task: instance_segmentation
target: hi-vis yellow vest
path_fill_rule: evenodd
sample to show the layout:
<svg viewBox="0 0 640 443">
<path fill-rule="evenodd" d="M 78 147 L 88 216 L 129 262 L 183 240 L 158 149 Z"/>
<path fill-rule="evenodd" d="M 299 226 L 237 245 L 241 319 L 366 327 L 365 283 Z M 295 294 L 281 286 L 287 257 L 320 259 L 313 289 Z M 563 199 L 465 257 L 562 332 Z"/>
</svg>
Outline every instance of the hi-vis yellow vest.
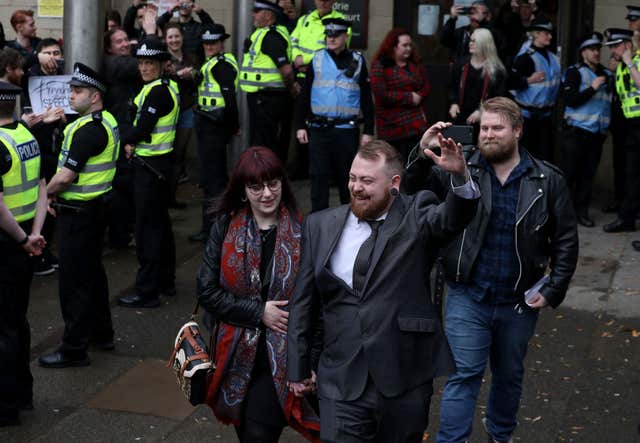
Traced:
<svg viewBox="0 0 640 443">
<path fill-rule="evenodd" d="M 263 89 L 286 89 L 285 83 L 279 70 L 271 58 L 262 52 L 262 42 L 267 33 L 274 28 L 287 42 L 287 57 L 290 61 L 291 49 L 291 43 L 289 34 L 287 30 L 284 26 L 278 25 L 275 26 L 259 28 L 254 31 L 250 39 L 251 45 L 248 52 L 245 52 L 243 56 L 240 78 L 240 86 L 243 91 L 248 92 L 256 92 Z"/>
<path fill-rule="evenodd" d="M 30 132 L 22 123 L 18 123 L 15 129 L 0 128 L 0 138 L 7 146 L 12 162 L 10 170 L 2 175 L 3 189 L 3 200 L 17 222 L 27 221 L 34 218 L 38 196 L 38 188 L 40 177 L 41 158 L 38 143 Z"/>
<path fill-rule="evenodd" d="M 173 102 L 173 107 L 170 113 L 160 118 L 152 131 L 150 142 L 139 142 L 136 146 L 136 154 L 140 156 L 156 156 L 168 153 L 173 150 L 173 144 L 175 137 L 175 130 L 179 115 L 179 89 L 177 84 L 172 80 L 168 80 L 160 78 L 145 85 L 134 99 L 134 103 L 137 107 L 137 111 L 134 126 L 138 121 L 143 104 L 152 89 L 157 86 L 166 85 L 170 92 Z"/>
<path fill-rule="evenodd" d="M 225 107 L 225 101 L 219 85 L 211 73 L 211 71 L 218 62 L 223 60 L 231 64 L 237 73 L 238 67 L 235 57 L 230 52 L 213 56 L 201 67 L 202 79 L 198 89 L 198 106 L 204 111 L 212 111 L 216 109 L 221 109 Z M 238 83 L 238 75 L 236 75 L 234 87 L 237 89 Z"/>
<path fill-rule="evenodd" d="M 119 153 L 120 145 L 119 134 L 116 120 L 109 112 L 102 110 L 101 114 L 91 113 L 81 117 L 70 125 L 65 128 L 63 145 L 58 161 L 58 171 L 63 167 L 67 160 L 70 146 L 77 131 L 86 124 L 95 120 L 100 122 L 104 127 L 108 136 L 108 143 L 104 150 L 99 154 L 90 158 L 78 175 L 77 181 L 69 186 L 66 191 L 61 193 L 60 197 L 67 200 L 89 201 L 106 193 L 112 189 L 112 183 L 116 170 L 116 163 Z"/>
<path fill-rule="evenodd" d="M 624 115 L 626 119 L 640 117 L 640 91 L 636 86 L 629 68 L 622 62 L 618 64 L 616 72 L 616 88 Z M 640 55 L 636 53 L 631 62 L 636 66 L 636 69 L 640 69 Z"/>
</svg>

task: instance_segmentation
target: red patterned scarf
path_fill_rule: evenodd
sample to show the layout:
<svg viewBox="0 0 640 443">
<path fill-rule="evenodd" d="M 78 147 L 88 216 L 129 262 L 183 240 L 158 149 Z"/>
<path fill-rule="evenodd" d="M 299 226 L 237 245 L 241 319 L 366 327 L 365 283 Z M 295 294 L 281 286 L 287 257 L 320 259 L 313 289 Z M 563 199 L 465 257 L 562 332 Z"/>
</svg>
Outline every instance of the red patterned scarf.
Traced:
<svg viewBox="0 0 640 443">
<path fill-rule="evenodd" d="M 255 358 L 260 330 L 238 327 L 220 322 L 217 339 L 216 360 L 217 369 L 208 389 L 207 403 L 222 422 L 240 424 L 242 402 L 246 395 Z M 220 283 L 223 288 L 237 296 L 260 300 L 262 284 L 259 276 L 262 243 L 258 227 L 250 211 L 245 209 L 232 217 L 222 246 Z M 311 441 L 319 441 L 319 420 L 306 400 L 294 397 L 288 390 L 286 384 L 286 336 L 266 328 L 267 351 L 276 392 L 289 425 Z M 267 300 L 291 300 L 300 257 L 301 219 L 298 215 L 293 215 L 282 206 L 279 211 L 277 231 L 273 259 L 271 279 Z"/>
</svg>

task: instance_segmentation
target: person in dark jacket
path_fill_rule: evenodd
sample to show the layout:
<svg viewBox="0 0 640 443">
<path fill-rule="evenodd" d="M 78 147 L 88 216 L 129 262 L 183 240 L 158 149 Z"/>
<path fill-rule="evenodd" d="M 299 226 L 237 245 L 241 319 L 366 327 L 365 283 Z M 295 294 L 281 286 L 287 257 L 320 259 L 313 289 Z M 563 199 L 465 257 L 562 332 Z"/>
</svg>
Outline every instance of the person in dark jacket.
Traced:
<svg viewBox="0 0 640 443">
<path fill-rule="evenodd" d="M 240 442 L 277 442 L 284 427 L 289 425 L 311 441 L 318 442 L 319 422 L 308 401 L 289 392 L 286 383 L 288 304 L 293 292 L 295 278 L 299 266 L 302 218 L 297 209 L 291 186 L 282 164 L 270 149 L 263 147 L 253 147 L 242 153 L 232 173 L 229 183 L 215 210 L 216 221 L 211 231 L 197 281 L 198 301 L 217 321 L 216 372 L 209 386 L 207 402 L 221 422 L 234 424 Z"/>
<path fill-rule="evenodd" d="M 214 21 L 208 13 L 204 10 L 200 4 L 196 3 L 192 0 L 175 0 L 169 7 L 167 11 L 158 18 L 157 22 L 159 29 L 163 29 L 173 16 L 173 12 L 177 10 L 179 14 L 178 22 L 182 31 L 183 37 L 183 52 L 192 58 L 197 60 L 197 54 L 200 44 L 200 36 L 204 31 L 203 26 L 213 24 Z M 197 15 L 200 21 L 196 21 L 193 17 L 194 12 Z"/>
<path fill-rule="evenodd" d="M 497 96 L 505 96 L 507 92 L 506 88 L 507 76 L 506 70 L 498 57 L 492 36 L 489 30 L 481 28 L 473 31 L 469 45 L 470 58 L 466 59 L 465 63 L 454 65 L 452 82 L 450 86 L 450 103 L 449 114 L 455 124 L 460 125 L 474 125 L 474 141 L 479 133 L 479 105 L 485 99 Z"/>
<path fill-rule="evenodd" d="M 198 102 L 195 119 L 199 160 L 201 165 L 200 184 L 203 191 L 202 216 L 202 226 L 200 231 L 189 236 L 189 240 L 206 242 L 211 228 L 211 218 L 209 213 L 213 202 L 224 190 L 228 182 L 227 167 L 227 148 L 232 136 L 239 131 L 239 117 L 236 99 L 236 88 L 238 81 L 238 67 L 234 55 L 224 51 L 224 41 L 230 37 L 220 23 L 205 26 L 202 36 L 202 44 L 206 60 L 197 76 Z"/>
<path fill-rule="evenodd" d="M 491 12 L 486 2 L 481 0 L 472 2 L 469 12 L 465 12 L 464 7 L 457 5 L 453 5 L 450 10 L 450 18 L 444 25 L 440 39 L 440 43 L 445 47 L 449 48 L 450 60 L 454 62 L 460 62 L 468 56 L 469 48 L 469 44 L 473 31 L 479 28 L 488 28 L 492 33 L 497 49 L 502 52 L 503 41 L 502 34 L 497 30 L 492 28 L 490 24 L 491 20 Z M 467 15 L 469 20 L 469 24 L 465 26 L 457 27 L 458 18 L 462 15 Z"/>
<path fill-rule="evenodd" d="M 481 107 L 479 146 L 467 159 L 467 165 L 474 181 L 480 185 L 482 198 L 474 218 L 463 232 L 442 250 L 444 270 L 449 290 L 445 310 L 446 334 L 454 356 L 457 372 L 449 378 L 443 393 L 438 443 L 467 441 L 471 433 L 475 407 L 487 361 L 491 355 L 492 379 L 484 423 L 491 442 L 509 442 L 515 429 L 524 373 L 524 360 L 529 340 L 534 332 L 539 310 L 548 305 L 557 308 L 563 300 L 577 264 L 578 252 L 577 223 L 567 185 L 559 169 L 530 155 L 518 142 L 522 132 L 522 115 L 517 104 L 508 98 L 499 97 L 486 100 Z M 426 186 L 443 198 L 450 185 L 450 176 L 438 168 L 430 168 L 429 183 L 418 184 L 415 173 L 407 177 L 408 190 L 413 192 Z M 415 168 L 428 167 L 427 160 L 415 163 Z M 544 276 L 548 266 L 551 272 Z"/>
<path fill-rule="evenodd" d="M 117 122 L 121 133 L 125 133 L 130 130 L 133 124 L 133 99 L 142 86 L 142 79 L 139 72 L 137 59 L 131 55 L 131 45 L 127 34 L 121 27 L 105 32 L 104 41 L 105 54 L 103 59 L 102 74 L 106 81 L 108 89 L 104 99 L 105 108 L 113 115 Z M 135 209 L 133 198 L 133 167 L 127 159 L 122 149 L 117 162 L 116 176 L 113 181 L 113 195 L 111 217 L 108 229 L 108 244 L 114 248 L 126 248 L 133 236 L 134 213 Z"/>
</svg>

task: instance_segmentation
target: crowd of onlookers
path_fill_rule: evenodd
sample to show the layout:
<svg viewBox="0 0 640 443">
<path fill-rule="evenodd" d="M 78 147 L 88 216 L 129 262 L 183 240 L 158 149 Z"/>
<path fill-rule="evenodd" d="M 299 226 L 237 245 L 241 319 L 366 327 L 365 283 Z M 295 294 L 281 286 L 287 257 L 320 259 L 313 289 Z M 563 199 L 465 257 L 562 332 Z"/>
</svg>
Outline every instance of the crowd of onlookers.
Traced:
<svg viewBox="0 0 640 443">
<path fill-rule="evenodd" d="M 556 131 L 551 116 L 559 97 L 561 78 L 560 67 L 554 61 L 554 28 L 548 17 L 544 2 L 513 0 L 496 9 L 490 8 L 489 2 L 473 1 L 470 7 L 452 6 L 440 32 L 440 43 L 449 50 L 451 65 L 450 82 L 445 86 L 448 91 L 448 117 L 456 124 L 473 126 L 477 138 L 479 102 L 497 96 L 514 96 L 525 109 L 525 129 L 522 142 L 534 155 L 564 167 L 563 149 L 553 150 L 553 135 Z M 215 22 L 199 3 L 175 1 L 166 12 L 159 14 L 155 4 L 137 0 L 122 15 L 116 10 L 109 10 L 105 17 L 104 62 L 101 68 L 108 80 L 110 90 L 106 98 L 106 108 L 113 112 L 122 128 L 131 123 L 129 103 L 142 84 L 132 55 L 138 41 L 149 35 L 158 35 L 165 41 L 171 56 L 167 73 L 177 80 L 180 88 L 181 112 L 175 144 L 175 173 L 173 179 L 174 196 L 177 183 L 188 180 L 184 159 L 195 128 L 193 110 L 198 92 L 197 73 L 206 58 L 199 40 L 204 26 Z M 395 29 L 389 32 L 373 56 L 370 67 L 371 87 L 375 103 L 375 132 L 378 137 L 391 142 L 406 158 L 430 119 L 424 100 L 431 88 L 440 86 L 432 83 L 408 30 Z M 20 85 L 26 90 L 29 76 L 62 74 L 64 67 L 61 40 L 37 38 L 33 11 L 19 10 L 11 16 L 10 23 L 16 34 L 15 40 L 7 41 L 5 47 L 15 49 L 23 59 L 19 63 L 16 54 L 9 52 L 4 55 L 4 78 Z M 291 130 L 284 124 L 275 149 L 286 163 L 291 141 L 296 147 L 295 163 L 291 165 L 294 178 L 307 176 L 309 166 L 308 151 L 289 135 Z M 275 2 L 282 8 L 275 21 L 292 33 L 295 53 L 295 29 L 300 13 L 292 0 L 282 0 Z M 38 138 L 41 145 L 51 149 L 54 161 L 47 163 L 53 168 L 61 127 L 53 123 Z M 616 161 L 616 201 L 607 208 L 614 209 L 623 200 L 624 174 Z M 537 52 L 549 60 L 551 77 L 543 81 L 541 67 L 532 58 Z M 127 244 L 126 226 L 114 226 L 112 244 L 117 245 Z M 578 207 L 586 226 L 593 224 L 586 211 L 589 203 L 580 202 Z M 291 112 L 282 117 L 298 126 L 305 124 L 305 116 L 295 119 Z M 541 94 L 530 92 L 537 87 L 545 92 L 547 103 L 530 103 L 531 99 L 541 100 Z M 592 164 L 583 172 L 593 181 Z M 292 55 L 292 64 L 298 73 L 299 59 Z M 330 8 L 334 2 L 318 2 L 321 8 Z M 27 117 L 34 125 L 39 117 L 27 113 Z M 117 204 L 123 209 L 128 205 L 125 198 Z M 184 207 L 174 198 L 173 207 Z M 27 93 L 21 106 L 29 105 Z M 286 108 L 295 109 L 292 103 L 284 102 Z M 468 25 L 457 24 L 465 16 Z M 365 124 L 368 110 L 363 108 Z"/>
</svg>

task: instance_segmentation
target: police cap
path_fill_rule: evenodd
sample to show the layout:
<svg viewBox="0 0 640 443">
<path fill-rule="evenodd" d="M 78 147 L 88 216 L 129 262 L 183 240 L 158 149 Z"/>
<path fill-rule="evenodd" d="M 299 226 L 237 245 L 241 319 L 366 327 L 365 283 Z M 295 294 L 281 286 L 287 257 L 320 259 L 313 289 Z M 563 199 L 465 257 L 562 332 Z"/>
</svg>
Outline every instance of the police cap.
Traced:
<svg viewBox="0 0 640 443">
<path fill-rule="evenodd" d="M 80 87 L 93 87 L 104 93 L 106 92 L 106 82 L 102 76 L 88 66 L 78 62 L 74 64 L 74 71 L 68 85 Z"/>
<path fill-rule="evenodd" d="M 140 42 L 136 52 L 136 58 L 146 58 L 163 61 L 170 60 L 171 56 L 167 49 L 165 44 L 155 35 L 148 35 Z"/>
<path fill-rule="evenodd" d="M 633 32 L 629 30 L 620 28 L 609 28 L 605 30 L 604 34 L 607 40 L 603 45 L 609 46 L 616 45 L 621 43 L 625 41 L 631 41 L 633 36 Z"/>
<path fill-rule="evenodd" d="M 277 1 L 263 0 L 256 0 L 254 3 L 253 11 L 256 12 L 263 10 L 270 10 L 277 14 L 283 14 L 284 12 L 283 8 L 278 5 Z"/>
<path fill-rule="evenodd" d="M 534 18 L 527 30 L 530 31 L 544 31 L 553 32 L 553 25 L 551 21 L 547 18 L 544 17 Z"/>
<path fill-rule="evenodd" d="M 204 43 L 210 42 L 211 43 L 229 38 L 230 36 L 225 30 L 224 26 L 216 23 L 217 24 L 210 24 L 203 26 L 203 31 L 201 35 L 201 41 Z"/>
<path fill-rule="evenodd" d="M 4 81 L 0 81 L 0 101 L 6 102 L 9 101 L 15 101 L 17 97 L 21 92 L 22 90 L 21 88 L 10 83 Z"/>
<path fill-rule="evenodd" d="M 630 21 L 634 21 L 640 19 L 640 7 L 638 6 L 627 5 L 626 8 L 628 9 L 628 13 L 626 17 L 625 16 L 626 20 Z"/>
<path fill-rule="evenodd" d="M 325 27 L 325 36 L 335 36 L 341 33 L 347 33 L 351 23 L 341 18 L 328 18 L 323 20 L 322 19 L 322 23 Z"/>
<path fill-rule="evenodd" d="M 578 42 L 578 50 L 581 51 L 586 48 L 595 48 L 595 47 L 599 48 L 603 45 L 604 38 L 602 34 L 598 32 L 594 32 L 589 34 L 582 36 Z"/>
</svg>

